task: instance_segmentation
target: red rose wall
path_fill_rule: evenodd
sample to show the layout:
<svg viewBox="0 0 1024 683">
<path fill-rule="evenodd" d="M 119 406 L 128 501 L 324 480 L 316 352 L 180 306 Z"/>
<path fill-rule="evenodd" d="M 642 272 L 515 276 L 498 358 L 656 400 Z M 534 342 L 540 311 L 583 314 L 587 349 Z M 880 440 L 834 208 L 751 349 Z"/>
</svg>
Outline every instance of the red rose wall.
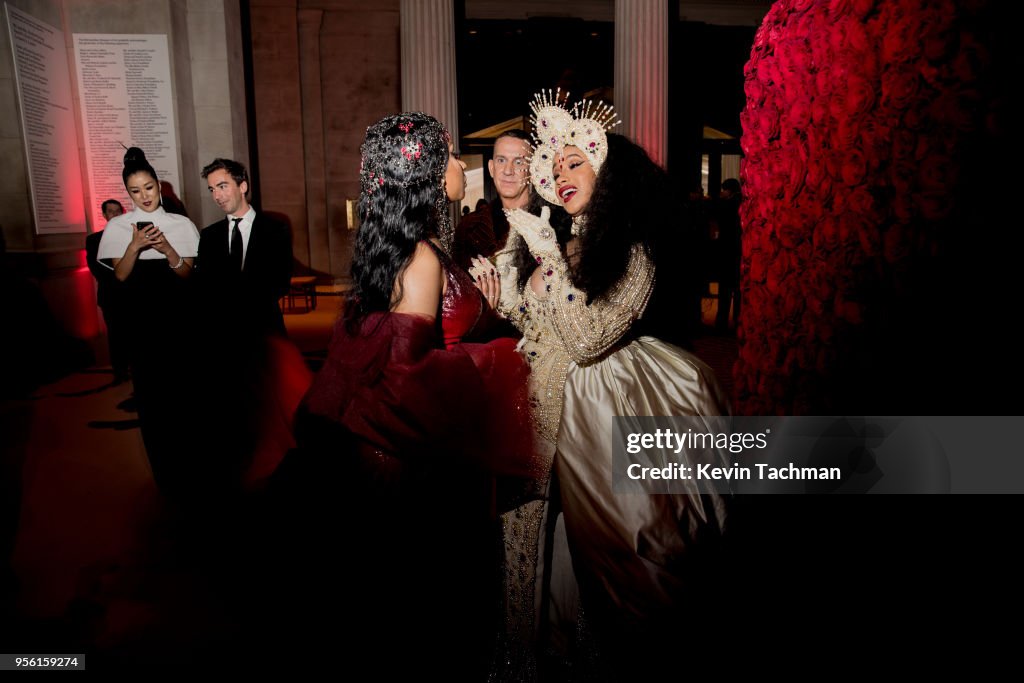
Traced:
<svg viewBox="0 0 1024 683">
<path fill-rule="evenodd" d="M 738 414 L 902 414 L 1003 413 L 1020 404 L 1019 390 L 1004 383 L 1020 377 L 1018 353 L 1008 334 L 1008 320 L 1020 306 L 1015 271 L 1020 253 L 1019 221 L 1009 209 L 1016 184 L 1019 142 L 1009 135 L 1008 126 L 1022 121 L 1010 109 L 1009 84 L 1019 79 L 1019 56 L 1007 49 L 1013 25 L 1000 3 L 849 0 L 781 0 L 772 7 L 758 32 L 745 71 L 746 107 L 742 114 L 743 248 L 742 292 L 745 302 L 739 328 L 740 350 L 735 370 Z"/>
</svg>

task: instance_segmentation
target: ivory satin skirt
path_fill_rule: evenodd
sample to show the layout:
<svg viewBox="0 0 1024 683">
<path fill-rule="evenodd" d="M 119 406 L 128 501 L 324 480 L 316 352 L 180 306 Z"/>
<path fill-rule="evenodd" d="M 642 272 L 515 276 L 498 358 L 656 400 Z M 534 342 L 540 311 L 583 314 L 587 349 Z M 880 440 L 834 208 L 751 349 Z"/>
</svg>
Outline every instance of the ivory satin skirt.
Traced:
<svg viewBox="0 0 1024 683">
<path fill-rule="evenodd" d="M 612 425 L 614 416 L 717 416 L 729 414 L 728 402 L 709 367 L 689 352 L 651 337 L 641 337 L 599 362 L 585 367 L 570 366 L 566 382 L 564 404 L 555 460 L 562 507 L 573 567 L 580 581 L 585 610 L 589 602 L 626 625 L 677 609 L 692 586 L 685 585 L 686 560 L 707 538 L 720 536 L 724 526 L 727 500 L 717 495 L 615 493 L 612 486 Z"/>
</svg>

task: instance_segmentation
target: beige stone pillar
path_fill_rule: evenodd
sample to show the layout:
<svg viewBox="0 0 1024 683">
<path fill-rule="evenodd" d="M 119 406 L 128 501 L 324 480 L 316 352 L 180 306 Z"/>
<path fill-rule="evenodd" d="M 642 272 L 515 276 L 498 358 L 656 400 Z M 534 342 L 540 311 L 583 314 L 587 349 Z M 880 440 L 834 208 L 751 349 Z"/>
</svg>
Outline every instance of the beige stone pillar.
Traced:
<svg viewBox="0 0 1024 683">
<path fill-rule="evenodd" d="M 668 0 L 615 0 L 615 32 L 614 93 L 616 110 L 623 123 L 617 130 L 642 146 L 656 163 L 664 167 L 667 159 L 668 101 L 668 49 L 669 17 Z"/>
<path fill-rule="evenodd" d="M 223 213 L 210 197 L 206 182 L 200 175 L 202 167 L 219 157 L 234 159 L 251 168 L 248 144 L 248 130 L 240 8 L 238 1 L 208 2 L 189 0 L 185 31 L 175 30 L 172 39 L 172 53 L 178 61 L 186 58 L 190 64 L 190 81 L 185 79 L 186 69 L 179 69 L 175 87 L 182 163 L 180 196 L 185 202 L 191 219 L 201 229 L 223 218 Z M 172 16 L 179 11 L 183 3 L 176 2 L 172 5 Z M 102 15 L 95 19 L 102 24 Z"/>
<path fill-rule="evenodd" d="M 402 108 L 406 111 L 422 111 L 433 116 L 446 126 L 455 141 L 459 140 L 455 51 L 454 18 L 453 0 L 401 0 L 400 9 L 401 44 L 401 76 Z"/>
<path fill-rule="evenodd" d="M 316 270 L 330 272 L 330 258 L 327 204 L 320 42 L 320 34 L 324 13 L 322 9 L 299 9 L 297 13 L 299 40 L 300 83 L 302 107 L 302 129 L 306 186 L 307 225 L 303 226 L 293 225 L 293 247 L 296 258 Z"/>
<path fill-rule="evenodd" d="M 457 150 L 459 138 L 453 0 L 401 0 L 400 10 L 402 109 L 406 111 L 422 111 L 435 117 L 448 129 Z M 461 204 L 455 201 L 450 207 L 450 216 L 453 224 L 457 223 Z"/>
</svg>

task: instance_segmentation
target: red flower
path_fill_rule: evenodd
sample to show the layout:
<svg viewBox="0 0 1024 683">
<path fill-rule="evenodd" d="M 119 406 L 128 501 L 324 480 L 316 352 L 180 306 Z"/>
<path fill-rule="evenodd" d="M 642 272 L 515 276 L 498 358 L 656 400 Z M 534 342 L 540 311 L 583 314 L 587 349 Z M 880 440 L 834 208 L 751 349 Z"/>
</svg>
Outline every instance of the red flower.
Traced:
<svg viewBox="0 0 1024 683">
<path fill-rule="evenodd" d="M 811 155 L 811 159 L 808 159 L 807 166 L 806 185 L 812 190 L 817 191 L 827 176 L 827 172 L 826 165 L 820 155 Z"/>
<path fill-rule="evenodd" d="M 909 192 L 909 182 L 906 182 L 907 188 L 902 188 L 896 187 L 897 191 L 891 202 L 891 207 L 892 215 L 897 224 L 905 224 L 910 222 L 914 218 L 915 210 L 914 204 Z"/>
<path fill-rule="evenodd" d="M 766 278 L 767 268 L 767 264 L 761 252 L 756 252 L 751 254 L 747 261 L 749 264 L 749 280 L 758 283 L 764 282 Z"/>
<path fill-rule="evenodd" d="M 858 18 L 862 18 L 868 15 L 875 7 L 876 0 L 853 0 L 852 5 L 853 5 L 852 10 L 853 15 Z"/>
<path fill-rule="evenodd" d="M 887 121 L 876 118 L 869 118 L 860 129 L 861 134 L 862 148 L 869 159 L 884 159 L 889 153 L 893 136 L 892 128 Z"/>
<path fill-rule="evenodd" d="M 811 113 L 812 123 L 816 126 L 826 126 L 831 118 L 828 103 L 819 98 L 811 101 Z"/>
<path fill-rule="evenodd" d="M 804 225 L 796 215 L 791 215 L 780 216 L 777 218 L 778 224 L 776 228 L 776 233 L 780 244 L 788 249 L 792 249 L 802 240 L 806 237 L 807 233 Z"/>
<path fill-rule="evenodd" d="M 748 102 L 756 104 L 763 104 L 765 96 L 765 89 L 763 84 L 757 79 L 745 79 L 744 89 Z"/>
<path fill-rule="evenodd" d="M 806 270 L 802 276 L 806 283 L 806 301 L 808 310 L 819 316 L 824 312 L 824 299 L 830 292 L 829 278 L 824 263 L 818 262 Z"/>
<path fill-rule="evenodd" d="M 864 216 L 868 216 L 873 215 L 875 202 L 873 197 L 869 191 L 863 186 L 858 186 L 851 189 L 845 196 L 842 202 L 841 210 L 858 214 Z"/>
<path fill-rule="evenodd" d="M 818 225 L 813 235 L 814 243 L 815 248 L 822 252 L 830 252 L 838 246 L 839 239 L 838 218 L 831 216 L 826 216 Z"/>
<path fill-rule="evenodd" d="M 757 121 L 757 125 L 760 127 L 762 136 L 768 140 L 779 137 L 779 125 L 780 112 L 775 107 L 767 106 L 762 108 L 760 116 Z"/>
<path fill-rule="evenodd" d="M 807 170 L 803 159 L 799 156 L 795 154 L 791 154 L 784 158 L 785 167 L 782 171 L 786 174 L 785 181 L 785 198 L 788 202 L 792 202 L 800 193 L 803 188 Z"/>
<path fill-rule="evenodd" d="M 915 69 L 906 69 L 890 68 L 883 73 L 882 82 L 882 104 L 893 109 L 904 109 L 917 98 L 921 87 L 920 71 Z"/>
<path fill-rule="evenodd" d="M 809 126 L 811 122 L 811 99 L 805 96 L 798 96 L 791 101 L 788 110 L 788 121 L 790 126 L 794 129 L 803 133 Z"/>
<path fill-rule="evenodd" d="M 867 160 L 864 154 L 858 149 L 855 148 L 848 151 L 842 165 L 842 179 L 845 184 L 851 186 L 859 184 L 864 180 L 867 173 Z"/>
<path fill-rule="evenodd" d="M 787 319 L 794 320 L 800 316 L 804 309 L 803 297 L 797 288 L 789 288 L 783 300 L 782 307 L 782 316 Z"/>
<path fill-rule="evenodd" d="M 920 27 L 914 15 L 907 14 L 894 21 L 890 22 L 886 31 L 882 37 L 882 61 L 892 64 L 909 61 L 914 54 L 919 48 L 919 39 L 917 32 Z"/>
<path fill-rule="evenodd" d="M 860 135 L 860 127 L 859 123 L 842 117 L 842 111 L 841 104 L 838 100 L 834 100 L 839 117 L 837 119 L 833 133 L 833 143 L 836 148 L 845 149 L 849 149 L 855 147 Z"/>
<path fill-rule="evenodd" d="M 850 12 L 853 4 L 852 0 L 829 0 L 828 7 L 829 13 L 834 17 L 842 17 Z"/>
<path fill-rule="evenodd" d="M 952 34 L 956 17 L 953 3 L 940 3 L 935 4 L 924 17 L 919 33 L 924 58 L 932 62 L 948 59 L 957 45 Z"/>
<path fill-rule="evenodd" d="M 846 84 L 846 104 L 845 111 L 849 115 L 859 118 L 875 107 L 876 101 L 876 88 L 864 78 L 858 75 L 851 75 Z"/>
</svg>

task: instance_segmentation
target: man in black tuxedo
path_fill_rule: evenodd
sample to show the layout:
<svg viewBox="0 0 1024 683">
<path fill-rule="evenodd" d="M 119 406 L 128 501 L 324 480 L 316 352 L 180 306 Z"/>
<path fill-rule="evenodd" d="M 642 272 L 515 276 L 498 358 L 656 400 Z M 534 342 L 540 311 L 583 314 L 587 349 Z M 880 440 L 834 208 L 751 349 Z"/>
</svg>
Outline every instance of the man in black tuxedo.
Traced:
<svg viewBox="0 0 1024 683">
<path fill-rule="evenodd" d="M 261 427 L 274 395 L 275 359 L 273 338 L 287 335 L 278 300 L 289 291 L 292 265 L 292 244 L 288 225 L 252 208 L 248 202 L 249 182 L 246 168 L 239 162 L 218 157 L 201 171 L 212 197 L 227 217 L 201 231 L 195 275 L 199 290 L 203 349 L 196 374 L 201 386 L 197 393 L 199 421 L 209 421 L 204 433 L 211 435 L 196 444 L 196 456 L 204 474 L 196 477 L 197 487 L 205 487 L 206 497 L 196 497 L 210 503 L 227 500 L 222 493 L 239 488 L 263 438 Z"/>
<path fill-rule="evenodd" d="M 226 215 L 225 219 L 207 227 L 201 232 L 197 265 L 197 274 L 204 299 L 223 315 L 234 320 L 244 328 L 259 333 L 286 333 L 278 300 L 289 291 L 292 265 L 291 235 L 288 226 L 264 213 L 257 213 L 247 201 L 249 186 L 247 170 L 241 163 L 229 159 L 217 158 L 203 169 L 202 175 L 214 200 Z"/>
</svg>

